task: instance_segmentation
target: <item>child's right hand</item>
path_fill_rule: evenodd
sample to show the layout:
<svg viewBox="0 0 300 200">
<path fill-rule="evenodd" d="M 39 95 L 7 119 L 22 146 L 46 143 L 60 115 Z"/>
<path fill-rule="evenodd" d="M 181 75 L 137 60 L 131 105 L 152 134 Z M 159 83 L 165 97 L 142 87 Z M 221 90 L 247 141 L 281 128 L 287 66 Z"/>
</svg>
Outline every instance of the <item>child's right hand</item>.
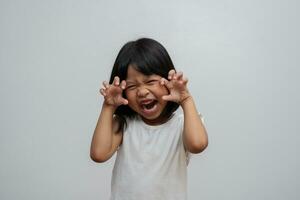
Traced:
<svg viewBox="0 0 300 200">
<path fill-rule="evenodd" d="M 112 84 L 108 84 L 105 80 L 103 83 L 103 87 L 100 89 L 100 93 L 104 96 L 105 102 L 105 104 L 117 107 L 121 105 L 126 105 L 128 104 L 128 100 L 124 98 L 123 99 L 122 93 L 126 86 L 126 82 L 124 79 L 120 84 L 120 80 L 118 76 L 115 76 Z"/>
</svg>

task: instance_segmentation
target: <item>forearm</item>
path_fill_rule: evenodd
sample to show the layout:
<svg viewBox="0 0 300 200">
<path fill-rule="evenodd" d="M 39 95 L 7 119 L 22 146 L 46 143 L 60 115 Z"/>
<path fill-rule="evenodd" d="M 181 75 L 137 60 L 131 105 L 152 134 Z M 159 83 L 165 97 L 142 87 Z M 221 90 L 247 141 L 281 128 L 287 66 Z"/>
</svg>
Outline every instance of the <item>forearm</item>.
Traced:
<svg viewBox="0 0 300 200">
<path fill-rule="evenodd" d="M 206 130 L 204 125 L 201 120 L 197 110 L 193 99 L 191 95 L 190 97 L 185 100 L 181 105 L 183 110 L 184 116 L 184 122 L 183 137 L 184 143 L 186 147 L 190 152 L 195 153 L 199 153 L 205 149 L 207 147 L 208 143 L 208 138 Z"/>
<path fill-rule="evenodd" d="M 95 129 L 91 144 L 91 148 L 90 151 L 91 157 L 100 157 L 105 155 L 110 152 L 110 151 L 112 147 L 113 124 L 113 115 L 115 110 L 114 107 L 107 105 L 104 103 Z"/>
</svg>

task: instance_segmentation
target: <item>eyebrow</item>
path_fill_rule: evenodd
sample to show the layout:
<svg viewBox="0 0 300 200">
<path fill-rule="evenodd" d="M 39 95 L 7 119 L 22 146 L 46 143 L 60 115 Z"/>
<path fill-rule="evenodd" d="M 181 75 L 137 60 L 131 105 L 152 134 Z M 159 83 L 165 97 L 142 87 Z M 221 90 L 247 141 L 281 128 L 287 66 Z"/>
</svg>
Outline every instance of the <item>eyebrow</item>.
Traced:
<svg viewBox="0 0 300 200">
<path fill-rule="evenodd" d="M 132 84 L 137 83 L 135 81 L 131 80 L 126 80 L 125 79 L 126 83 Z"/>
<path fill-rule="evenodd" d="M 152 77 L 155 75 L 149 75 L 145 77 L 142 81 L 144 82 L 149 80 L 150 79 L 160 80 L 159 79 L 158 77 Z M 126 83 L 136 83 L 137 81 L 130 79 L 126 79 L 126 81 L 125 79 Z"/>
</svg>

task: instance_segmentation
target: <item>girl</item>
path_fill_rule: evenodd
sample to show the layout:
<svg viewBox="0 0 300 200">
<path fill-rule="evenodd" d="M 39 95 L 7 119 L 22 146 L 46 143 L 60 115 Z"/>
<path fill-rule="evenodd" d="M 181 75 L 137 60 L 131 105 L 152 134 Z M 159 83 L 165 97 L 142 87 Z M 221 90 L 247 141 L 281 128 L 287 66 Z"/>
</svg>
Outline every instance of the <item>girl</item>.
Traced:
<svg viewBox="0 0 300 200">
<path fill-rule="evenodd" d="M 176 72 L 170 57 L 164 47 L 154 39 L 143 38 L 138 40 L 129 42 L 122 47 L 117 57 L 113 67 L 109 83 L 104 82 L 100 92 L 104 97 L 103 106 L 94 133 L 91 144 L 90 155 L 95 162 L 106 162 L 117 150 L 117 155 L 112 174 L 111 189 L 111 200 L 187 200 L 186 190 L 187 182 L 187 169 L 190 153 L 200 153 L 208 146 L 208 139 L 201 115 L 197 112 L 192 95 L 188 92 L 187 85 L 188 80 L 184 77 L 182 72 Z M 183 115 L 175 112 L 179 106 L 183 109 Z"/>
</svg>

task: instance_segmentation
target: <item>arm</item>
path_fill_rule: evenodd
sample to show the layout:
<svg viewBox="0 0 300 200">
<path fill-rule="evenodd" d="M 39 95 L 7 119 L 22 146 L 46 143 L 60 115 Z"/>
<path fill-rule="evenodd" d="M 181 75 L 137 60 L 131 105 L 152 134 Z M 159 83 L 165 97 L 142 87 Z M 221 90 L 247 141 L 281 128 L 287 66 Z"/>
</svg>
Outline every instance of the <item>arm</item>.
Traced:
<svg viewBox="0 0 300 200">
<path fill-rule="evenodd" d="M 183 137 L 183 141 L 186 148 L 189 152 L 194 153 L 199 153 L 203 151 L 208 145 L 208 138 L 206 130 L 198 113 L 194 102 L 192 97 L 190 96 L 181 103 L 184 115 L 184 122 Z"/>
<path fill-rule="evenodd" d="M 96 162 L 104 162 L 110 158 L 111 158 L 121 143 L 122 139 L 122 132 L 116 132 L 115 129 L 116 131 L 118 125 L 117 121 L 113 118 L 113 114 L 115 110 L 115 108 L 111 106 L 104 103 L 97 123 L 91 143 L 90 154 L 91 159 L 95 161 Z"/>
<path fill-rule="evenodd" d="M 122 97 L 122 92 L 126 85 L 125 81 L 120 82 L 119 78 L 116 77 L 111 85 L 103 81 L 103 87 L 100 91 L 104 98 L 105 99 L 102 108 L 93 136 L 90 149 L 90 158 L 96 162 L 104 162 L 110 158 L 114 153 L 116 151 L 122 140 L 122 130 L 119 132 L 117 132 L 118 126 L 118 121 L 113 117 L 115 111 L 119 105 L 124 105 L 128 104 L 128 101 Z"/>
<path fill-rule="evenodd" d="M 203 151 L 207 147 L 208 143 L 208 137 L 204 126 L 199 116 L 193 99 L 187 88 L 187 82 L 188 82 L 187 78 L 183 77 L 183 73 L 181 72 L 176 73 L 175 70 L 170 70 L 168 77 L 168 81 L 162 77 L 161 84 L 166 86 L 170 92 L 168 95 L 163 96 L 163 100 L 172 101 L 176 102 L 181 105 L 184 115 L 183 141 L 185 147 L 189 152 L 194 153 L 199 153 Z"/>
</svg>

